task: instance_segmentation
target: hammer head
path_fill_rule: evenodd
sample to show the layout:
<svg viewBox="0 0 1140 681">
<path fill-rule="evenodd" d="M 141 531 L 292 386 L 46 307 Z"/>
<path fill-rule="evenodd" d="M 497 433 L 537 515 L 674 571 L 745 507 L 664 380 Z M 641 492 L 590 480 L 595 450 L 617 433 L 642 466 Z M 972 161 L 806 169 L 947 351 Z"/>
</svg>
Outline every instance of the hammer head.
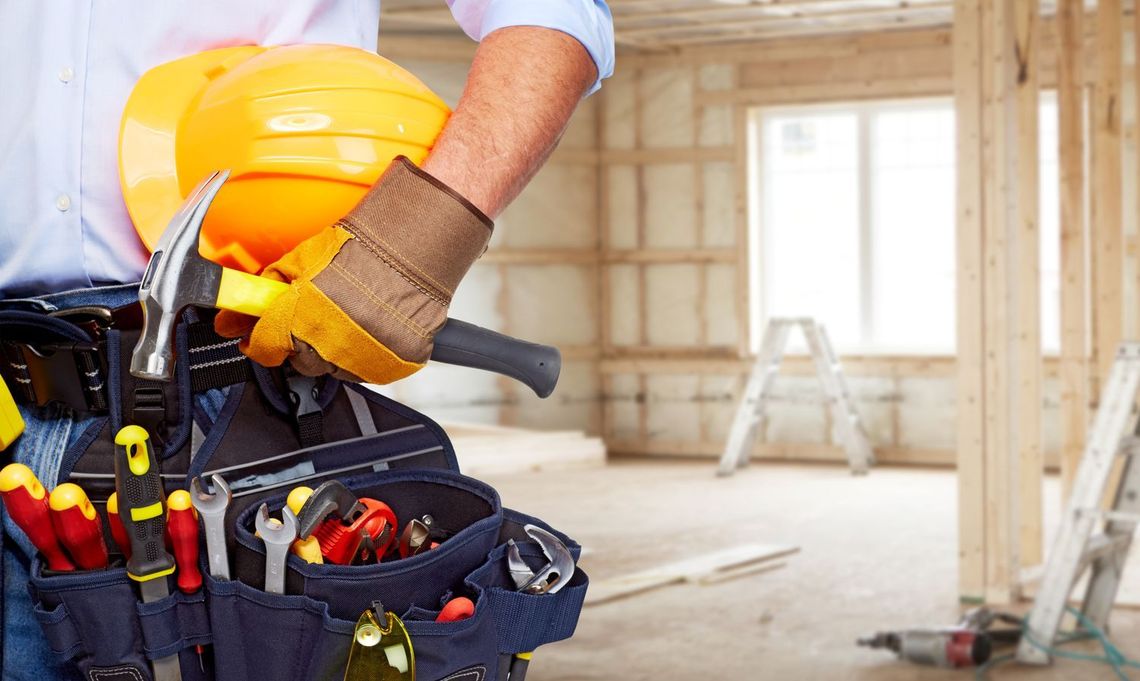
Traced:
<svg viewBox="0 0 1140 681">
<path fill-rule="evenodd" d="M 130 372 L 135 377 L 169 382 L 173 374 L 174 357 L 173 350 L 174 333 L 180 312 L 188 305 L 212 306 L 216 302 L 223 268 L 199 255 L 198 245 L 201 228 L 210 205 L 229 175 L 229 170 L 212 173 L 194 189 L 170 222 L 150 258 L 139 292 L 144 317 L 142 334 L 133 351 Z"/>
</svg>

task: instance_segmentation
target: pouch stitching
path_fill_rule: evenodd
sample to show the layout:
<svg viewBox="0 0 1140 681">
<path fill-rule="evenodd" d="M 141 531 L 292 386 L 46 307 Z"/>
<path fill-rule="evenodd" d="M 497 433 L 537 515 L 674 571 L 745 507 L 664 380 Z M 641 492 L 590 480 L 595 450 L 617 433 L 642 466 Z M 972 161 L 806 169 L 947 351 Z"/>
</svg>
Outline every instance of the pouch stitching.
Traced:
<svg viewBox="0 0 1140 681">
<path fill-rule="evenodd" d="M 136 666 L 130 665 L 116 667 L 104 667 L 90 670 L 89 677 L 92 681 L 98 681 L 105 678 L 112 678 L 112 675 L 116 676 L 126 672 L 138 681 L 145 681 Z"/>
</svg>

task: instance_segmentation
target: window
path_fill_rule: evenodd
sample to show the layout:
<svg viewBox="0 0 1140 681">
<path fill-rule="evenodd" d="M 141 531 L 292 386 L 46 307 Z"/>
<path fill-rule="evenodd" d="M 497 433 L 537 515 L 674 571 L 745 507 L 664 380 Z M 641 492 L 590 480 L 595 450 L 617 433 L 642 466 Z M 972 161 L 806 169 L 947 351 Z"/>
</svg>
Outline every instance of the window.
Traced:
<svg viewBox="0 0 1140 681">
<path fill-rule="evenodd" d="M 813 316 L 825 323 L 837 348 L 850 352 L 919 353 L 953 353 L 955 342 L 955 120 L 951 99 L 914 102 L 880 102 L 755 111 L 753 123 L 753 167 L 759 180 L 752 213 L 760 232 L 756 279 L 761 309 L 758 321 L 773 316 Z M 1059 346 L 1059 304 L 1056 105 L 1053 97 L 1041 96 L 1041 209 L 1042 339 L 1046 352 Z"/>
</svg>

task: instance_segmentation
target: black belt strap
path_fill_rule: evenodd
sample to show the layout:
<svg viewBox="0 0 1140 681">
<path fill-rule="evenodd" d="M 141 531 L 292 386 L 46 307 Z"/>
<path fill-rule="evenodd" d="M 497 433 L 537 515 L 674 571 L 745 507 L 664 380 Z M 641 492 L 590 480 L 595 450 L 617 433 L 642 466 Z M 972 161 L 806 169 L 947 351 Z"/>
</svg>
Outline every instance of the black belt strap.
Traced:
<svg viewBox="0 0 1140 681">
<path fill-rule="evenodd" d="M 248 360 L 239 350 L 239 339 L 227 339 L 215 333 L 212 322 L 199 322 L 188 326 L 187 332 L 188 336 L 191 388 L 192 392 L 201 392 L 211 388 L 218 388 L 252 380 L 252 369 Z"/>
</svg>

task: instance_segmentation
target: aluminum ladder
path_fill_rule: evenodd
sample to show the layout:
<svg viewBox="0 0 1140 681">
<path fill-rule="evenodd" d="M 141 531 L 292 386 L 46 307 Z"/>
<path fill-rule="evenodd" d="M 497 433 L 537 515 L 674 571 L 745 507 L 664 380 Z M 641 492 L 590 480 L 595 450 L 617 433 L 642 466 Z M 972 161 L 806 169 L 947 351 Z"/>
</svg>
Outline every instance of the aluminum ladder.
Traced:
<svg viewBox="0 0 1140 681">
<path fill-rule="evenodd" d="M 765 418 L 765 402 L 777 375 L 786 347 L 788 332 L 794 326 L 800 326 L 815 364 L 817 374 L 832 416 L 834 435 L 843 445 L 853 474 L 865 474 L 874 462 L 874 455 L 867 436 L 853 404 L 845 376 L 823 325 L 806 318 L 771 318 L 766 328 L 760 350 L 729 432 L 729 436 L 719 464 L 718 475 L 727 476 L 748 464 L 758 431 Z"/>
<path fill-rule="evenodd" d="M 1018 662 L 1046 665 L 1052 660 L 1044 647 L 1052 647 L 1056 643 L 1067 603 L 1078 579 L 1088 570 L 1089 578 L 1080 612 L 1092 623 L 1104 631 L 1120 584 L 1123 569 L 1140 515 L 1140 419 L 1135 408 L 1140 386 L 1140 343 L 1123 343 L 1108 375 L 1057 535 L 1048 558 L 1038 591 L 1017 651 Z M 1124 456 L 1124 469 L 1117 488 L 1111 491 L 1115 459 Z M 1112 492 L 1111 510 L 1104 510 L 1107 495 Z"/>
</svg>

